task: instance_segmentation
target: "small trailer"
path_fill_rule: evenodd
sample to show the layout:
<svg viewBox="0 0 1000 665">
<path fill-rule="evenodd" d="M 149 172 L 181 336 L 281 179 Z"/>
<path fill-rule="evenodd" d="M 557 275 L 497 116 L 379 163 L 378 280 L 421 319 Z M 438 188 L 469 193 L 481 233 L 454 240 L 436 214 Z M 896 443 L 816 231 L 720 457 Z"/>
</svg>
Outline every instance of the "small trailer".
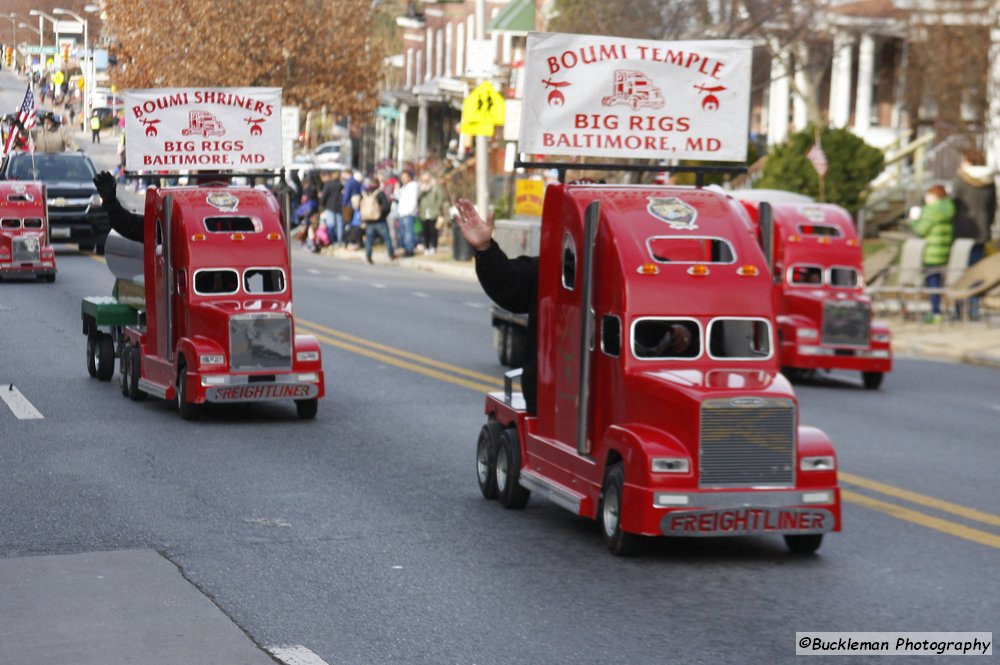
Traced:
<svg viewBox="0 0 1000 665">
<path fill-rule="evenodd" d="M 25 277 L 54 282 L 57 272 L 55 253 L 49 241 L 49 230 L 45 186 L 37 182 L 0 182 L 0 279 L 7 277 Z"/>
</svg>

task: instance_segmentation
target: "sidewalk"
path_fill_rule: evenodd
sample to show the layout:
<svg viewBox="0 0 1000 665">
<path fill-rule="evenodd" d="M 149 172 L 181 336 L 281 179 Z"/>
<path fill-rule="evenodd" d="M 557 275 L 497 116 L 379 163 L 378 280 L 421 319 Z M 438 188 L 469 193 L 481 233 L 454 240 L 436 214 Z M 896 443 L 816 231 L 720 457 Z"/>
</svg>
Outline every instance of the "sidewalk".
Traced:
<svg viewBox="0 0 1000 665">
<path fill-rule="evenodd" d="M 947 322 L 940 324 L 927 324 L 907 321 L 889 320 L 894 355 L 963 363 L 1000 368 L 1000 318 L 987 322 Z M 399 265 L 405 269 L 426 271 L 472 281 L 476 281 L 474 261 L 458 262 L 451 259 L 450 248 L 443 248 L 442 253 L 429 257 L 419 255 L 411 258 L 400 258 Z M 364 262 L 364 251 L 328 248 L 322 254 L 336 260 Z M 388 262 L 384 249 L 380 248 L 372 254 L 376 264 L 383 264 Z"/>
</svg>

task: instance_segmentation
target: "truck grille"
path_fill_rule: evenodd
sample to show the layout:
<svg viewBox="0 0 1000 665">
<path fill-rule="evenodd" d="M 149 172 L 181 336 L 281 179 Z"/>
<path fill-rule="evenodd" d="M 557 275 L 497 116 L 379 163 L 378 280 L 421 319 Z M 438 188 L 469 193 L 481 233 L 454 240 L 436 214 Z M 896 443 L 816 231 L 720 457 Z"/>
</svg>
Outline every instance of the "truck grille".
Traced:
<svg viewBox="0 0 1000 665">
<path fill-rule="evenodd" d="M 36 262 L 40 260 L 40 242 L 38 236 L 19 236 L 12 239 L 12 258 L 13 262 Z"/>
<path fill-rule="evenodd" d="M 823 307 L 822 343 L 830 345 L 843 345 L 867 347 L 869 343 L 869 337 L 871 314 L 870 305 L 863 302 L 826 300 Z"/>
<path fill-rule="evenodd" d="M 795 458 L 795 409 L 792 401 L 787 399 L 745 397 L 741 398 L 707 400 L 702 404 L 700 428 L 699 484 L 704 487 L 792 486 L 794 482 Z"/>
<path fill-rule="evenodd" d="M 229 319 L 231 369 L 247 371 L 262 370 L 290 369 L 292 364 L 292 335 L 290 318 L 281 314 L 265 313 L 235 315 Z"/>
</svg>

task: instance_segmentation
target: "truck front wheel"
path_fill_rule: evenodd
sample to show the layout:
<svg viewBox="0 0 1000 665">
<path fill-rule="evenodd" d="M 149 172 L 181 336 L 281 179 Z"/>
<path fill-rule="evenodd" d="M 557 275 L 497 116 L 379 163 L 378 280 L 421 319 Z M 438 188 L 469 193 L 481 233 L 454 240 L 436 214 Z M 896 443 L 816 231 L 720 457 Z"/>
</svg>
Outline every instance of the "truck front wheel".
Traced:
<svg viewBox="0 0 1000 665">
<path fill-rule="evenodd" d="M 601 496 L 601 504 L 599 512 L 603 538 L 611 553 L 617 556 L 628 556 L 636 553 L 639 548 L 639 536 L 623 531 L 621 527 L 620 520 L 622 509 L 622 498 L 624 483 L 624 472 L 622 464 L 618 463 L 610 467 L 606 474 Z"/>
<path fill-rule="evenodd" d="M 810 534 L 808 535 L 784 535 L 785 544 L 792 553 L 802 555 L 812 554 L 816 552 L 822 543 L 823 534 Z"/>
<path fill-rule="evenodd" d="M 178 410 L 183 420 L 194 421 L 199 419 L 201 415 L 200 405 L 188 401 L 187 397 L 187 380 L 188 376 L 186 366 L 182 365 L 178 373 L 176 392 Z"/>
<path fill-rule="evenodd" d="M 298 400 L 295 401 L 298 418 L 305 420 L 313 419 L 316 417 L 318 409 L 318 398 Z"/>
<path fill-rule="evenodd" d="M 497 499 L 496 470 L 496 453 L 498 440 L 503 430 L 502 426 L 495 421 L 491 420 L 482 427 L 477 443 L 476 456 L 477 479 L 479 487 L 484 498 L 489 499 Z"/>
<path fill-rule="evenodd" d="M 884 374 L 881 372 L 863 372 L 862 375 L 864 387 L 870 390 L 876 390 L 880 387 Z"/>
<path fill-rule="evenodd" d="M 128 373 L 127 396 L 131 401 L 143 401 L 146 397 L 146 393 L 139 389 L 139 380 L 141 376 L 141 351 L 139 346 L 129 346 Z"/>
<path fill-rule="evenodd" d="M 121 348 L 119 368 L 119 377 L 120 389 L 123 396 L 128 396 L 129 375 L 130 367 L 130 357 L 132 352 L 132 348 L 130 344 L 126 343 Z"/>
<path fill-rule="evenodd" d="M 504 507 L 510 509 L 523 509 L 530 497 L 530 491 L 519 484 L 520 466 L 520 444 L 516 428 L 511 427 L 504 430 L 499 437 L 496 454 L 495 475 L 497 498 Z"/>
</svg>

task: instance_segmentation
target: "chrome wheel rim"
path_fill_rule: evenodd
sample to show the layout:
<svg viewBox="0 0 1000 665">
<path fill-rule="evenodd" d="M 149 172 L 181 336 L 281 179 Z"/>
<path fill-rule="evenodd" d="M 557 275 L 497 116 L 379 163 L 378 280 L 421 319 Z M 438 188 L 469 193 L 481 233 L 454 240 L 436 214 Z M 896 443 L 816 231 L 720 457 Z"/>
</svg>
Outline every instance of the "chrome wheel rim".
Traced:
<svg viewBox="0 0 1000 665">
<path fill-rule="evenodd" d="M 484 441 L 480 440 L 477 447 L 477 472 L 479 481 L 481 485 L 485 485 L 488 482 L 489 468 L 488 449 Z"/>
<path fill-rule="evenodd" d="M 497 451 L 496 470 L 497 489 L 502 493 L 506 489 L 508 474 L 508 461 L 505 449 L 502 447 Z"/>
<path fill-rule="evenodd" d="M 602 520 L 605 534 L 609 538 L 614 537 L 618 527 L 619 515 L 619 499 L 617 493 L 613 491 L 610 491 L 605 494 L 602 513 Z"/>
</svg>

